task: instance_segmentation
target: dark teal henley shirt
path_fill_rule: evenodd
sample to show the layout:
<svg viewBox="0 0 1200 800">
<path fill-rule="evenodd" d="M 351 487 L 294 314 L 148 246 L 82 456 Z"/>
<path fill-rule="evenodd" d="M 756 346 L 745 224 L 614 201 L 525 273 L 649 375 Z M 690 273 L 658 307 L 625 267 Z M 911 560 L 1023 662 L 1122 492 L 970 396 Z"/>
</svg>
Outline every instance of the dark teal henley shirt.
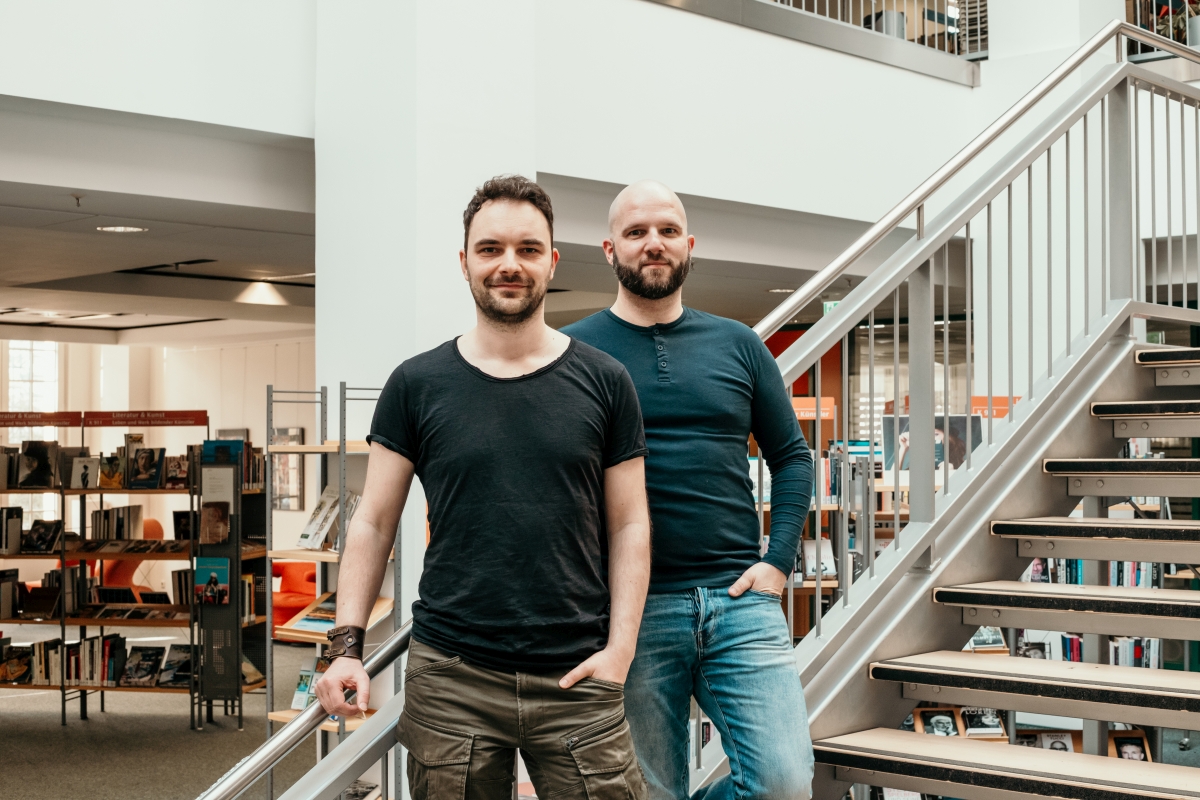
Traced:
<svg viewBox="0 0 1200 800">
<path fill-rule="evenodd" d="M 650 592 L 659 593 L 729 586 L 751 565 L 763 560 L 790 574 L 812 496 L 812 458 L 774 358 L 754 332 L 742 323 L 685 307 L 680 319 L 645 328 L 623 321 L 607 309 L 564 328 L 563 332 L 611 355 L 625 365 L 635 385 L 642 410 L 647 447 L 646 478 L 653 533 L 653 556 Z M 748 436 L 753 433 L 772 475 L 770 544 L 767 554 L 760 558 L 757 514 L 747 459 Z"/>
</svg>

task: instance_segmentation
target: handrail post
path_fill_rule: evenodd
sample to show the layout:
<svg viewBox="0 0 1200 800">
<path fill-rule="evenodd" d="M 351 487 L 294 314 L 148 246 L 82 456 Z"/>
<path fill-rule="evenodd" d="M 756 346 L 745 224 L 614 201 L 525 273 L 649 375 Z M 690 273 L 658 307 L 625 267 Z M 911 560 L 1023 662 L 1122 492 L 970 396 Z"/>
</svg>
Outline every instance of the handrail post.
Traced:
<svg viewBox="0 0 1200 800">
<path fill-rule="evenodd" d="M 909 439 L 910 445 L 909 490 L 910 522 L 932 522 L 934 518 L 935 472 L 934 466 L 935 452 L 934 418 L 935 414 L 934 315 L 934 280 L 932 262 L 927 260 L 909 276 Z"/>
</svg>

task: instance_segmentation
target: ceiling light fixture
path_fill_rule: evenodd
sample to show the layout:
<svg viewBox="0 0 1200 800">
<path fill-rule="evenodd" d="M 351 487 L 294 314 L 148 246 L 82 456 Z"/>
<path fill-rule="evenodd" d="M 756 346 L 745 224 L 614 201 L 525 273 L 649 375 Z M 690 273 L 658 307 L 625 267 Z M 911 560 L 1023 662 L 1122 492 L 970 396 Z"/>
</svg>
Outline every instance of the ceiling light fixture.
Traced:
<svg viewBox="0 0 1200 800">
<path fill-rule="evenodd" d="M 265 281 L 280 281 L 312 277 L 316 276 L 316 272 L 311 272 L 307 273 L 289 275 L 265 277 L 260 280 Z"/>
<path fill-rule="evenodd" d="M 787 288 L 773 288 L 767 290 L 768 293 L 785 294 L 790 294 L 795 292 L 795 289 Z"/>
<path fill-rule="evenodd" d="M 148 232 L 148 228 L 132 226 L 98 226 L 97 230 L 102 232 L 117 233 L 135 233 Z"/>
</svg>

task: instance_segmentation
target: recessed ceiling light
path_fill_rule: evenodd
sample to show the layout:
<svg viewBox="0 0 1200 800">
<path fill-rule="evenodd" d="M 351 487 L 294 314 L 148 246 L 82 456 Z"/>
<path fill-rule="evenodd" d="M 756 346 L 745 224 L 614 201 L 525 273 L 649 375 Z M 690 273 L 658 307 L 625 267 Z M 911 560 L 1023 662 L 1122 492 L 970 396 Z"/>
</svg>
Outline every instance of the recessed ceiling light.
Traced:
<svg viewBox="0 0 1200 800">
<path fill-rule="evenodd" d="M 797 290 L 789 288 L 774 288 L 766 290 L 768 293 L 789 294 L 793 293 Z"/>
<path fill-rule="evenodd" d="M 135 233 L 146 232 L 150 229 L 147 228 L 131 226 L 98 226 L 97 230 L 102 232 L 119 233 Z"/>
</svg>

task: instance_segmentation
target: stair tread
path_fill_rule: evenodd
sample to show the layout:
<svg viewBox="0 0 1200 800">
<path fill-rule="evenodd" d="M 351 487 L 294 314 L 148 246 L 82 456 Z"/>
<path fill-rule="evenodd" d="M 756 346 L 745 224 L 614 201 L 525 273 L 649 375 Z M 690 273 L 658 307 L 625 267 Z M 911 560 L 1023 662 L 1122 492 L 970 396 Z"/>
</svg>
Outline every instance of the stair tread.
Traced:
<svg viewBox="0 0 1200 800">
<path fill-rule="evenodd" d="M 921 673 L 925 678 L 903 677 L 904 682 L 939 684 L 938 675 L 966 677 L 973 681 L 988 680 L 1017 684 L 1021 683 L 1052 684 L 1059 687 L 1086 689 L 1102 689 L 1107 692 L 1133 694 L 1168 694 L 1200 701 L 1200 673 L 1189 673 L 1181 671 L 1015 657 L 1003 655 L 985 655 L 961 651 L 939 651 L 876 662 L 871 665 L 872 678 L 876 671 L 887 672 Z M 962 688 L 985 688 L 969 684 Z M 895 681 L 899 678 L 884 677 L 879 679 Z"/>
<path fill-rule="evenodd" d="M 1113 613 L 1147 613 L 1136 608 L 1152 606 L 1158 609 L 1150 612 L 1155 615 L 1191 618 L 1200 618 L 1200 594 L 1189 590 L 1085 585 L 1012 581 L 996 581 L 934 588 L 934 600 L 945 604 L 1032 608 L 1069 611 L 1074 610 L 1088 610 Z"/>
<path fill-rule="evenodd" d="M 1092 402 L 1091 411 L 1093 416 L 1104 418 L 1180 417 L 1200 417 L 1200 400 L 1151 400 L 1149 401 L 1122 401 Z"/>
<path fill-rule="evenodd" d="M 1163 366 L 1200 364 L 1200 348 L 1180 347 L 1137 351 L 1135 355 L 1135 363 L 1142 365 L 1155 366 Z"/>
<path fill-rule="evenodd" d="M 901 775 L 1041 795 L 1062 796 L 1057 790 L 1065 784 L 1106 792 L 1103 796 L 1200 798 L 1200 785 L 1194 768 L 1062 752 L 1045 749 L 1018 747 L 957 737 L 939 737 L 897 730 L 877 728 L 816 741 L 814 745 L 817 762 Z"/>
<path fill-rule="evenodd" d="M 1062 517 L 1042 517 L 1024 519 L 992 521 L 991 534 L 1006 538 L 1114 539 L 1121 539 L 1145 541 L 1200 542 L 1200 521 L 1190 520 L 1122 519 Z"/>
<path fill-rule="evenodd" d="M 1135 476 L 1156 475 L 1187 475 L 1200 474 L 1200 458 L 1146 459 L 1097 458 L 1053 459 L 1043 460 L 1043 471 L 1048 474 L 1061 475 L 1131 475 Z"/>
</svg>

